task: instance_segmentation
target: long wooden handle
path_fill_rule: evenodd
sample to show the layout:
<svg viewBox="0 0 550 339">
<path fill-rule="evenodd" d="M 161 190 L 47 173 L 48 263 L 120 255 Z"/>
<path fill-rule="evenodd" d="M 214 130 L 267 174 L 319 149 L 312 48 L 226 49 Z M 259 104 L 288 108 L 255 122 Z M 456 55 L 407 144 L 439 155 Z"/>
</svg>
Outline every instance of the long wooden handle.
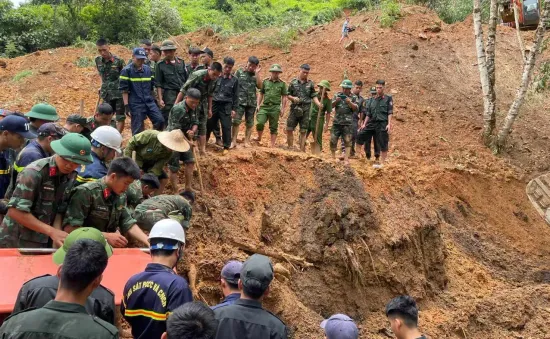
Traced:
<svg viewBox="0 0 550 339">
<path fill-rule="evenodd" d="M 315 130 L 315 142 L 319 148 L 320 144 L 318 143 L 319 129 L 322 129 L 318 127 L 320 119 L 321 114 L 325 92 L 326 90 L 324 86 L 321 91 L 321 108 L 319 108 L 316 121 Z"/>
</svg>

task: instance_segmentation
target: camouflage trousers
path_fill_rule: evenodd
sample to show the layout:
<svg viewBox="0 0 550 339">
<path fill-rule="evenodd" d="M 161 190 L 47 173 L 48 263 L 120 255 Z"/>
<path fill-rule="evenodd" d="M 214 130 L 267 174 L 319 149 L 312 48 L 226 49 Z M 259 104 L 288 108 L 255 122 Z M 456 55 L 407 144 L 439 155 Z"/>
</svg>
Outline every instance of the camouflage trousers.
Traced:
<svg viewBox="0 0 550 339">
<path fill-rule="evenodd" d="M 333 124 L 331 132 L 330 144 L 330 148 L 331 152 L 335 152 L 337 149 L 338 141 L 341 137 L 344 143 L 346 148 L 351 147 L 351 140 L 353 132 L 353 125 L 345 125 Z"/>
<path fill-rule="evenodd" d="M 134 211 L 133 216 L 137 224 L 142 230 L 146 231 L 150 231 L 156 222 L 165 219 L 169 218 L 178 221 L 187 231 L 189 224 L 181 214 L 178 210 L 173 213 L 166 214 L 163 210 L 159 209 L 145 209 L 138 205 Z"/>
</svg>

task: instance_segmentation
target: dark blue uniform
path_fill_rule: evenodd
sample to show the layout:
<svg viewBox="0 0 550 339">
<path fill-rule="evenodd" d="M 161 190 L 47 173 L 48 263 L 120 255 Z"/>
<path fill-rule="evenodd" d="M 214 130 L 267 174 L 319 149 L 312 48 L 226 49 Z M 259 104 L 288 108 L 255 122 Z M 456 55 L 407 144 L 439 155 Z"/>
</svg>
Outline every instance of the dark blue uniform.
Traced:
<svg viewBox="0 0 550 339">
<path fill-rule="evenodd" d="M 93 163 L 88 165 L 81 165 L 77 170 L 78 174 L 76 178 L 77 185 L 83 184 L 89 182 L 95 181 L 107 175 L 108 169 L 104 162 L 98 157 L 96 153 L 92 151 L 91 154 L 93 159 Z"/>
<path fill-rule="evenodd" d="M 152 94 L 153 89 L 155 86 L 155 82 L 151 67 L 144 64 L 140 71 L 131 63 L 122 69 L 120 77 L 119 87 L 121 91 L 129 93 L 129 97 L 128 102 L 131 114 L 131 122 L 132 136 L 140 133 L 144 128 L 144 120 L 148 117 L 152 122 L 155 129 L 162 130 L 165 122 Z"/>
<path fill-rule="evenodd" d="M 166 330 L 166 320 L 169 314 L 182 305 L 193 300 L 191 291 L 186 280 L 177 274 L 170 268 L 160 264 L 152 263 L 147 265 L 145 271 L 134 276 L 126 283 L 123 294 L 123 298 L 121 308 L 121 313 L 132 328 L 132 335 L 137 339 L 159 339 Z"/>
<path fill-rule="evenodd" d="M 42 147 L 37 140 L 31 140 L 25 148 L 20 152 L 15 161 L 13 166 L 13 170 L 11 176 L 11 181 L 8 189 L 5 193 L 5 198 L 10 199 L 14 189 L 17 182 L 18 175 L 26 166 L 35 161 L 50 156 Z"/>
<path fill-rule="evenodd" d="M 3 199 L 6 191 L 9 185 L 14 153 L 11 149 L 7 149 L 0 152 L 0 199 Z"/>
<path fill-rule="evenodd" d="M 224 299 L 221 303 L 211 307 L 212 310 L 215 310 L 222 307 L 234 304 L 239 298 L 240 300 L 240 293 L 233 293 L 224 298 Z"/>
</svg>

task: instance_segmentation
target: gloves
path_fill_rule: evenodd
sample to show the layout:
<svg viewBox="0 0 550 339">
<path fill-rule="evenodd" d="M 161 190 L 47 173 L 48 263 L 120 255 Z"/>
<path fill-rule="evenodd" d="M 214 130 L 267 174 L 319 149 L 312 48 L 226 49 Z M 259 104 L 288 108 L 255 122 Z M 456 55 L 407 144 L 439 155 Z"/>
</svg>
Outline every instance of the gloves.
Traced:
<svg viewBox="0 0 550 339">
<path fill-rule="evenodd" d="M 126 116 L 130 117 L 130 110 L 129 105 L 124 105 L 125 113 Z"/>
</svg>

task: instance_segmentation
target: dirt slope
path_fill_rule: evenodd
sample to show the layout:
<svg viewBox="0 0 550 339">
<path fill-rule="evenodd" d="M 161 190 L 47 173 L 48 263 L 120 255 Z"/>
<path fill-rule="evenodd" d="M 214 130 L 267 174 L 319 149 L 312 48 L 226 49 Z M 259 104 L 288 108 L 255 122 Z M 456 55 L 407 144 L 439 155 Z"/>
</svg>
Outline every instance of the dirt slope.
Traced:
<svg viewBox="0 0 550 339">
<path fill-rule="evenodd" d="M 223 262 L 232 258 L 244 259 L 250 252 L 239 250 L 235 242 L 262 246 L 270 250 L 300 256 L 315 266 L 306 269 L 285 260 L 274 259 L 292 272 L 290 280 L 278 275 L 266 305 L 287 322 L 298 338 L 320 337 L 319 321 L 333 313 L 347 312 L 361 323 L 361 338 L 385 338 L 387 324 L 383 314 L 384 303 L 398 293 L 409 293 L 420 300 L 422 329 L 432 338 L 550 338 L 546 325 L 550 308 L 549 228 L 530 205 L 524 191 L 527 180 L 550 168 L 550 115 L 544 113 L 550 104 L 545 95 L 531 95 L 516 125 L 507 155 L 495 157 L 479 143 L 482 107 L 471 20 L 454 25 L 441 24 L 441 33 L 423 32 L 439 21 L 433 13 L 421 7 L 404 7 L 405 16 L 391 29 L 379 29 L 374 12 L 352 17 L 352 23 L 361 26 L 350 36 L 357 41 L 354 53 L 337 47 L 341 22 L 324 25 L 302 34 L 288 53 L 262 45 L 247 46 L 250 36 L 208 37 L 202 31 L 175 38 L 182 47 L 191 42 L 214 49 L 217 59 L 230 54 L 243 64 L 249 54 L 260 57 L 265 70 L 275 61 L 284 67 L 283 79 L 291 79 L 302 62 L 312 65 L 311 77 L 316 81 L 327 78 L 335 88 L 344 75 L 370 84 L 379 78 L 385 79 L 396 106 L 390 163 L 383 171 L 375 171 L 363 160 L 354 160 L 350 168 L 328 161 L 326 152 L 319 158 L 279 149 L 239 149 L 224 158 L 215 154 L 201 161 L 206 190 L 198 199 L 189 236 L 186 262 L 178 270 L 185 275 L 193 263 L 198 269 L 199 298 L 215 304 L 221 295 L 216 285 Z M 95 103 L 99 80 L 93 68 L 77 68 L 75 62 L 81 56 L 93 57 L 93 51 L 65 47 L 9 60 L 7 70 L 0 69 L 0 103 L 8 108 L 25 110 L 41 99 L 48 99 L 65 116 L 77 110 L 82 98 L 89 112 Z M 499 26 L 497 49 L 497 91 L 501 114 L 505 114 L 520 77 L 521 63 L 514 30 Z M 26 69 L 34 74 L 14 83 L 13 76 Z M 115 46 L 113 51 L 127 59 L 129 50 Z M 285 142 L 281 124 L 279 143 Z M 525 40 L 532 36 L 532 32 L 524 32 Z"/>
</svg>

